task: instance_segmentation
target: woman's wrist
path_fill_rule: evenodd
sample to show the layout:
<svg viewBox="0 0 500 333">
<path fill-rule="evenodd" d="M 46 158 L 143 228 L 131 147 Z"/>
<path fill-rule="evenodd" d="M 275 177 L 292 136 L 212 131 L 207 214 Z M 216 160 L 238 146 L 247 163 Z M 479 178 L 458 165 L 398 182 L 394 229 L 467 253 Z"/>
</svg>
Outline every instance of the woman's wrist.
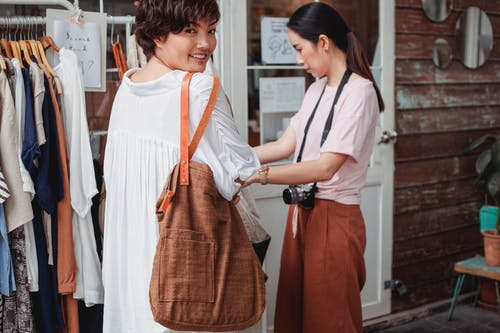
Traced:
<svg viewBox="0 0 500 333">
<path fill-rule="evenodd" d="M 258 176 L 258 181 L 261 183 L 259 184 L 266 185 L 268 182 L 268 178 L 269 166 L 268 166 L 265 164 L 263 164 L 258 170 L 257 174 Z"/>
</svg>

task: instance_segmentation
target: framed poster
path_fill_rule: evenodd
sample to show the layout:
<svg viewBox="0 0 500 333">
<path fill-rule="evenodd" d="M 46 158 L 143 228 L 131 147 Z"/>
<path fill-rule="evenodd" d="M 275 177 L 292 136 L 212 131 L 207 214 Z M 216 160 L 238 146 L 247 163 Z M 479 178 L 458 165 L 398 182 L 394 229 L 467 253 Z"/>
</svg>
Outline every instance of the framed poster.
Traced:
<svg viewBox="0 0 500 333">
<path fill-rule="evenodd" d="M 283 17 L 267 17 L 263 16 L 261 19 L 261 56 L 263 64 L 295 64 L 296 62 L 295 51 L 289 41 L 287 25 L 289 18 Z"/>
<path fill-rule="evenodd" d="M 74 51 L 78 57 L 83 76 L 85 91 L 99 91 L 104 92 L 106 88 L 106 24 L 107 15 L 104 13 L 82 12 L 77 23 L 73 18 L 72 12 L 65 10 L 47 9 L 47 17 L 46 32 L 48 36 L 51 36 L 58 47 Z M 50 58 L 52 66 L 58 65 L 59 60 L 57 54 L 51 53 Z"/>
</svg>

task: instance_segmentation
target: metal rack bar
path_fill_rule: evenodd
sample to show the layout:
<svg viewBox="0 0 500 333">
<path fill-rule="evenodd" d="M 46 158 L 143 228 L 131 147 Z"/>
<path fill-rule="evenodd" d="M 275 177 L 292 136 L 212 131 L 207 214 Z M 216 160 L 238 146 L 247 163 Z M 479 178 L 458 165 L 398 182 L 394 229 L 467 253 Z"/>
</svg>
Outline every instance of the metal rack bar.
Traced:
<svg viewBox="0 0 500 333">
<path fill-rule="evenodd" d="M 58 5 L 64 7 L 69 10 L 75 10 L 75 8 L 78 8 L 79 1 L 75 0 L 73 4 L 67 0 L 0 0 L 0 4 L 3 5 Z"/>
<path fill-rule="evenodd" d="M 13 16 L 11 17 L 0 17 L 0 25 L 27 24 L 25 23 L 32 24 L 37 24 L 42 25 L 46 23 L 46 18 L 39 16 Z M 118 24 L 131 25 L 135 23 L 135 16 L 107 16 L 107 24 Z M 29 22 L 26 21 L 26 17 L 30 18 Z"/>
<path fill-rule="evenodd" d="M 74 0 L 74 4 L 67 0 L 0 0 L 0 5 L 58 5 L 63 7 L 71 11 L 79 10 L 79 0 Z M 107 24 L 118 24 L 131 25 L 135 23 L 135 17 L 131 16 L 107 16 Z M 0 24 L 6 25 L 11 24 L 19 24 L 26 23 L 21 16 L 15 16 L 10 18 L 0 17 Z M 30 24 L 45 24 L 45 17 L 37 17 L 27 16 L 30 17 Z M 103 10 L 103 1 L 101 0 L 100 7 L 101 13 Z"/>
</svg>

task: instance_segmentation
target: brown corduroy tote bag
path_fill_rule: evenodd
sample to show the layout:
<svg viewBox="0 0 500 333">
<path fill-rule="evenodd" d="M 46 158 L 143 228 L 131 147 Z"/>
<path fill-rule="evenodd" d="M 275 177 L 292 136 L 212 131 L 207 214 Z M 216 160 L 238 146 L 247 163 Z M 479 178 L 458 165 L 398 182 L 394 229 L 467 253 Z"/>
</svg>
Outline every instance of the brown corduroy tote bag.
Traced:
<svg viewBox="0 0 500 333">
<path fill-rule="evenodd" d="M 181 135 L 180 160 L 170 175 L 157 203 L 157 216 L 159 221 L 160 233 L 155 255 L 150 286 L 150 304 L 155 321 L 171 329 L 182 331 L 208 331 L 219 332 L 244 329 L 253 325 L 261 318 L 265 305 L 264 275 L 257 257 L 248 238 L 243 224 L 235 205 L 221 197 L 216 188 L 212 172 L 208 165 L 196 162 L 191 159 L 207 125 L 216 102 L 219 88 L 219 79 L 215 77 L 212 91 L 206 108 L 190 144 L 188 136 L 189 129 L 188 102 L 189 83 L 192 73 L 188 73 L 183 81 L 181 92 Z"/>
</svg>

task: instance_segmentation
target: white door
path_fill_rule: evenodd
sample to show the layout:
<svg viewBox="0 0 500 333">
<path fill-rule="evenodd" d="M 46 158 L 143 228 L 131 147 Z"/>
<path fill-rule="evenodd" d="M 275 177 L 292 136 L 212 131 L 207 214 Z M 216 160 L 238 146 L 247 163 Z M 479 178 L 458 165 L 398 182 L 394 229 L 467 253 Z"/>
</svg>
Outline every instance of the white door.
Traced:
<svg viewBox="0 0 500 333">
<path fill-rule="evenodd" d="M 367 272 L 367 281 L 362 292 L 363 318 L 367 319 L 390 313 L 391 290 L 384 288 L 384 281 L 391 279 L 392 252 L 392 216 L 394 160 L 393 141 L 375 146 L 367 178 L 367 185 L 362 193 L 362 209 L 366 224 L 367 242 L 365 257 Z M 219 31 L 219 44 L 214 57 L 216 66 L 220 71 L 223 86 L 232 102 L 238 127 L 242 136 L 249 139 L 248 120 L 248 79 L 255 69 L 264 71 L 268 68 L 282 68 L 278 66 L 256 66 L 247 64 L 247 16 L 248 8 L 246 0 L 219 0 L 222 16 Z M 281 196 L 284 186 L 270 185 L 254 185 L 253 189 L 264 225 L 272 237 L 271 245 L 265 263 L 265 269 L 269 277 L 266 284 L 267 308 L 261 323 L 249 332 L 273 332 L 273 323 L 282 241 L 288 207 L 282 201 Z M 375 57 L 373 70 L 385 101 L 386 109 L 381 115 L 376 140 L 378 142 L 384 131 L 392 132 L 394 128 L 394 0 L 383 0 L 379 6 L 379 35 L 378 56 Z M 287 68 L 294 69 L 294 65 Z"/>
</svg>

